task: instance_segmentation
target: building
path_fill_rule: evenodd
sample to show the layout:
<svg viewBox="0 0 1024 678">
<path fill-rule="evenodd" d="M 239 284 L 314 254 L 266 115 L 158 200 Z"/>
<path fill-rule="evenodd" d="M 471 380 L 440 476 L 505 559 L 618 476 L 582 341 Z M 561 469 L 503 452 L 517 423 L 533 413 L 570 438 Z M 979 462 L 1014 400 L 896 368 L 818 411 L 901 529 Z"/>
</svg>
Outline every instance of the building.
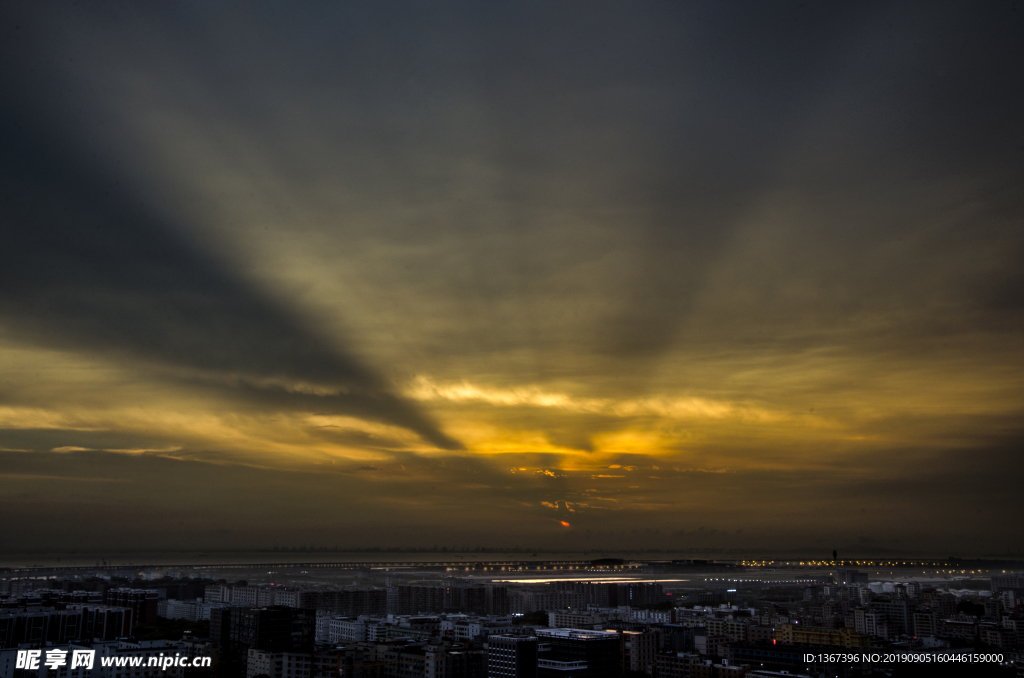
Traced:
<svg viewBox="0 0 1024 678">
<path fill-rule="evenodd" d="M 227 603 L 208 603 L 201 600 L 193 600 L 195 601 L 170 599 L 158 601 L 158 616 L 167 619 L 182 619 L 190 621 L 206 621 L 210 619 L 212 609 L 220 607 L 228 607 Z"/>
<path fill-rule="evenodd" d="M 316 641 L 324 643 L 351 643 L 377 640 L 377 629 L 387 623 L 381 618 L 364 615 L 357 618 L 338 616 L 333 616 L 323 611 L 318 611 L 316 615 Z"/>
<path fill-rule="evenodd" d="M 608 620 L 607 616 L 597 611 L 565 611 L 548 611 L 548 625 L 552 628 L 565 628 L 592 629 L 602 627 Z"/>
<path fill-rule="evenodd" d="M 839 569 L 834 577 L 835 582 L 840 585 L 868 584 L 868 574 L 864 572 L 860 572 L 852 569 Z"/>
<path fill-rule="evenodd" d="M 885 613 L 881 611 L 858 607 L 852 611 L 854 624 L 853 629 L 855 633 L 885 639 L 890 638 L 889 628 Z"/>
<path fill-rule="evenodd" d="M 893 638 L 892 633 L 884 612 L 871 610 L 866 612 L 863 617 L 864 619 L 864 633 L 869 636 L 886 640 Z"/>
<path fill-rule="evenodd" d="M 783 644 L 797 644 L 851 648 L 870 648 L 870 639 L 868 635 L 852 632 L 848 629 L 831 629 L 791 624 L 783 624 L 776 629 L 776 639 Z"/>
<path fill-rule="evenodd" d="M 1013 648 L 1017 646 L 1018 640 L 1017 632 L 1014 629 L 1001 626 L 987 625 L 979 627 L 979 638 L 981 642 L 993 647 L 1004 648 Z"/>
<path fill-rule="evenodd" d="M 276 593 L 276 597 L 281 599 L 274 604 L 312 610 L 325 610 L 340 616 L 383 615 L 387 613 L 388 592 L 384 589 L 343 588 L 345 589 L 312 589 L 295 591 L 281 590 Z"/>
<path fill-rule="evenodd" d="M 677 653 L 694 651 L 694 637 L 696 629 L 693 627 L 680 624 L 666 624 L 660 626 L 661 636 L 661 650 Z"/>
<path fill-rule="evenodd" d="M 223 584 L 212 584 L 205 586 L 203 593 L 203 598 L 205 602 L 230 603 L 230 587 Z"/>
<path fill-rule="evenodd" d="M 672 623 L 675 616 L 674 610 L 631 609 L 629 615 L 630 620 L 648 624 L 663 624 Z"/>
<path fill-rule="evenodd" d="M 240 606 L 257 607 L 259 602 L 259 587 L 253 586 L 242 585 L 240 586 L 234 586 L 230 588 L 230 601 L 233 605 Z"/>
<path fill-rule="evenodd" d="M 740 666 L 746 665 L 751 666 L 756 670 L 762 670 L 786 672 L 790 674 L 796 674 L 805 670 L 808 665 L 804 660 L 805 649 L 772 644 L 760 644 L 745 646 L 728 646 L 726 653 L 726 657 L 730 664 Z"/>
<path fill-rule="evenodd" d="M 157 621 L 158 603 L 161 596 L 158 590 L 148 589 L 116 588 L 108 590 L 105 595 L 105 603 L 110 606 L 130 608 L 133 612 L 133 624 L 155 625 Z"/>
<path fill-rule="evenodd" d="M 617 584 L 616 601 L 608 606 L 628 606 L 655 605 L 664 601 L 665 597 L 662 585 L 657 583 L 629 583 L 629 584 Z"/>
<path fill-rule="evenodd" d="M 518 589 L 507 592 L 510 614 L 526 614 L 537 611 L 579 609 L 586 607 L 586 598 L 584 592 L 573 589 L 551 586 L 540 590 L 534 589 Z"/>
<path fill-rule="evenodd" d="M 63 644 L 101 640 L 111 641 L 130 635 L 132 626 L 133 612 L 127 608 L 91 604 L 87 605 L 69 605 L 63 610 L 46 609 L 26 611 L 17 610 L 0 613 L 0 648 L 15 648 L 22 644 Z"/>
<path fill-rule="evenodd" d="M 509 601 L 507 587 L 500 585 L 475 585 L 468 580 L 452 578 L 444 581 L 442 608 L 445 612 L 481 615 L 509 615 Z"/>
<path fill-rule="evenodd" d="M 307 653 L 313 650 L 315 630 L 315 613 L 309 610 L 281 607 L 268 608 L 231 608 L 230 613 L 229 645 L 242 656 L 246 656 L 249 649 L 258 649 L 270 654 L 283 653 Z"/>
<path fill-rule="evenodd" d="M 701 657 L 695 653 L 677 652 L 663 652 L 656 655 L 655 664 L 655 675 L 659 678 L 689 678 L 691 666 L 702 663 Z"/>
<path fill-rule="evenodd" d="M 538 661 L 538 638 L 534 636 L 493 635 L 488 637 L 487 650 L 487 678 L 536 678 Z"/>
<path fill-rule="evenodd" d="M 913 614 L 913 619 L 914 635 L 917 637 L 925 637 L 936 636 L 938 632 L 938 614 L 929 608 L 918 608 Z"/>
<path fill-rule="evenodd" d="M 323 642 L 336 643 L 342 643 L 361 642 L 369 640 L 367 627 L 371 625 L 366 617 L 362 617 L 354 619 L 349 617 L 327 617 L 326 633 L 321 635 L 318 628 L 317 639 Z M 318 617 L 318 624 L 321 619 Z"/>
<path fill-rule="evenodd" d="M 627 630 L 622 632 L 622 645 L 623 671 L 652 673 L 656 662 L 656 658 L 661 645 L 661 634 L 659 630 L 636 631 Z"/>
<path fill-rule="evenodd" d="M 426 650 L 424 645 L 405 642 L 391 642 L 372 646 L 374 650 L 367 663 L 380 669 L 379 678 L 423 678 L 425 672 Z"/>
<path fill-rule="evenodd" d="M 877 599 L 871 602 L 871 609 L 884 614 L 890 633 L 897 635 L 907 635 L 913 631 L 913 603 L 905 598 L 893 597 L 888 599 L 884 598 Z"/>
<path fill-rule="evenodd" d="M 733 665 L 712 664 L 707 662 L 700 664 L 696 664 L 691 666 L 690 678 L 741 678 L 750 672 L 750 665 L 745 665 L 741 666 Z"/>
<path fill-rule="evenodd" d="M 605 607 L 653 605 L 664 601 L 665 597 L 662 585 L 657 583 L 576 583 L 577 589 L 585 596 L 584 604 Z"/>
<path fill-rule="evenodd" d="M 210 640 L 223 650 L 228 648 L 230 644 L 231 612 L 231 608 L 217 608 L 211 610 L 209 636 Z"/>
<path fill-rule="evenodd" d="M 484 678 L 487 674 L 487 653 L 481 650 L 471 650 L 460 644 L 452 646 L 427 646 L 424 653 L 423 672 L 423 678 Z"/>
<path fill-rule="evenodd" d="M 720 624 L 719 628 L 715 632 L 716 635 L 723 635 L 729 638 L 733 642 L 738 642 L 749 641 L 748 636 L 749 630 L 752 625 L 750 620 L 741 620 L 728 619 L 724 620 L 718 620 Z M 708 629 L 711 633 L 710 619 Z"/>
<path fill-rule="evenodd" d="M 383 615 L 388 613 L 388 591 L 384 589 L 343 588 L 321 587 L 298 588 L 270 585 L 251 586 L 241 582 L 231 586 L 218 584 L 205 587 L 204 594 L 206 603 L 230 603 L 235 606 L 252 607 L 287 607 L 327 611 L 338 616 Z"/>
<path fill-rule="evenodd" d="M 1005 589 L 1024 589 L 1024 572 L 1012 572 L 993 576 L 991 579 L 991 590 L 996 592 Z"/>
<path fill-rule="evenodd" d="M 134 622 L 134 612 L 128 608 L 103 605 L 69 605 L 65 610 L 80 610 L 82 614 L 82 641 L 95 640 L 113 641 L 130 635 Z"/>
<path fill-rule="evenodd" d="M 264 675 L 274 678 L 312 678 L 313 668 L 313 653 L 268 653 L 258 649 L 249 649 L 247 655 L 247 665 L 246 678 L 253 678 Z"/>
<path fill-rule="evenodd" d="M 770 642 L 774 636 L 774 631 L 771 627 L 756 625 L 751 625 L 746 627 L 746 636 L 743 640 L 748 643 L 759 643 Z"/>
<path fill-rule="evenodd" d="M 961 616 L 953 618 L 940 620 L 939 625 L 939 635 L 970 641 L 974 641 L 978 634 L 979 625 L 976 619 L 972 617 Z"/>
<path fill-rule="evenodd" d="M 694 649 L 703 656 L 712 657 L 722 656 L 722 648 L 731 642 L 727 636 L 721 635 L 709 635 L 705 633 L 698 633 L 694 635 Z"/>
<path fill-rule="evenodd" d="M 394 609 L 388 608 L 386 613 L 399 615 L 439 613 L 445 609 L 445 588 L 436 586 L 404 586 L 398 586 L 393 603 Z"/>
<path fill-rule="evenodd" d="M 24 643 L 41 644 L 45 643 L 66 644 L 82 639 L 82 615 L 81 611 L 55 610 L 47 609 L 20 610 L 0 613 L 0 648 L 15 648 Z"/>
<path fill-rule="evenodd" d="M 493 634 L 501 634 L 511 632 L 513 628 L 511 618 L 505 617 L 488 616 L 490 617 L 458 617 L 440 621 L 439 628 L 441 632 L 452 637 L 457 641 L 467 642 L 477 638 L 486 638 Z"/>
<path fill-rule="evenodd" d="M 538 646 L 538 678 L 603 678 L 619 678 L 621 672 L 620 636 L 613 632 L 565 628 L 550 628 L 537 630 Z"/>
</svg>

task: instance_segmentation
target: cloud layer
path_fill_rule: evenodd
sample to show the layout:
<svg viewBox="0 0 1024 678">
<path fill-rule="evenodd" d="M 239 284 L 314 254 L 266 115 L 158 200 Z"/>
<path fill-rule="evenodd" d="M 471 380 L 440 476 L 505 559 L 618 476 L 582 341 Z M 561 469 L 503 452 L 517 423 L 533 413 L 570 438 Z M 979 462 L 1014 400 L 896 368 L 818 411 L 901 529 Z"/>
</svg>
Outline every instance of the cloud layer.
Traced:
<svg viewBox="0 0 1024 678">
<path fill-rule="evenodd" d="M 1024 398 L 1024 91 L 1016 84 L 1024 61 L 1020 14 L 1010 6 L 943 5 L 923 16 L 909 7 L 864 4 L 843 9 L 794 3 L 717 6 L 598 6 L 581 15 L 572 5 L 263 4 L 246 13 L 231 5 L 128 6 L 112 2 L 57 9 L 17 3 L 2 10 L 0 140 L 0 454 L 4 455 L 5 543 L 39 548 L 42 533 L 73 512 L 82 536 L 116 514 L 127 541 L 170 544 L 174 534 L 239 535 L 237 547 L 276 529 L 358 545 L 514 542 L 712 548 L 823 545 L 834 536 L 851 546 L 1000 552 L 1020 537 L 1021 490 L 1005 471 L 1018 467 Z M 39 493 L 84 478 L 57 506 Z M 496 519 L 511 527 L 499 540 L 490 527 Z"/>
</svg>

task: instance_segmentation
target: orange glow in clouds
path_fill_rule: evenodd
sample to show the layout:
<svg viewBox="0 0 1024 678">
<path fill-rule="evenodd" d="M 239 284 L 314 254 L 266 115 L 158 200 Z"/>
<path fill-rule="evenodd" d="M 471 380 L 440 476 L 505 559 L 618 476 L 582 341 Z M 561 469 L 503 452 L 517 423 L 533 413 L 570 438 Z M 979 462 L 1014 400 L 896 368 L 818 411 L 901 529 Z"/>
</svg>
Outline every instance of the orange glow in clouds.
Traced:
<svg viewBox="0 0 1024 678">
<path fill-rule="evenodd" d="M 560 521 L 561 525 L 568 528 L 569 526 L 570 528 L 570 523 L 566 521 Z"/>
</svg>

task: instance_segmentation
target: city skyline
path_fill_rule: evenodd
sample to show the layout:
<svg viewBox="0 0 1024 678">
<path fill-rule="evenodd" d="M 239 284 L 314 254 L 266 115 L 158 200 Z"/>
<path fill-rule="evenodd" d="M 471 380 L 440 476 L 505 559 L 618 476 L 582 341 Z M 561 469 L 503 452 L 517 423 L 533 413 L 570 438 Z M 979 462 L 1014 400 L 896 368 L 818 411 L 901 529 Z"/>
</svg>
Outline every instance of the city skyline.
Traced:
<svg viewBox="0 0 1024 678">
<path fill-rule="evenodd" d="M 954 3 L 923 10 L 893 5 L 806 6 L 794 3 L 728 5 L 566 5 L 267 4 L 248 10 L 225 4 L 43 6 L 17 2 L 1 9 L 0 192 L 0 543 L 6 552 L 296 547 L 526 547 L 569 550 L 634 549 L 982 555 L 1020 551 L 1024 382 L 1024 107 L 1022 15 L 1015 5 Z"/>
</svg>

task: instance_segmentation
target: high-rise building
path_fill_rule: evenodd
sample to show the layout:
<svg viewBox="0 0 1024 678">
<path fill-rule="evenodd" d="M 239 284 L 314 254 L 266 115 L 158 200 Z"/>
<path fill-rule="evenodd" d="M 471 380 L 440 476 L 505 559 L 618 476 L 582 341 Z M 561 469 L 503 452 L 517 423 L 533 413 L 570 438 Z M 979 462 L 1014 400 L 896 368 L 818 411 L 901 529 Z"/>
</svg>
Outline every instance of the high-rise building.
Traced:
<svg viewBox="0 0 1024 678">
<path fill-rule="evenodd" d="M 91 605 L 68 605 L 68 610 L 80 610 L 82 614 L 82 640 L 103 640 L 110 641 L 125 637 L 129 635 L 133 626 L 133 611 L 129 608 L 89 604 Z"/>
<path fill-rule="evenodd" d="M 937 613 L 929 608 L 919 608 L 913 614 L 913 629 L 914 635 L 918 637 L 931 636 L 935 636 L 937 632 L 939 618 Z"/>
<path fill-rule="evenodd" d="M 488 639 L 487 655 L 488 659 L 488 678 L 536 678 L 538 669 L 538 637 L 532 636 L 491 635 Z"/>
<path fill-rule="evenodd" d="M 489 584 L 485 586 L 486 591 L 485 596 L 485 614 L 490 615 L 505 616 L 510 613 L 510 603 L 508 593 L 508 587 L 501 585 Z"/>
<path fill-rule="evenodd" d="M 131 608 L 133 612 L 133 624 L 155 625 L 157 621 L 158 604 L 160 597 L 160 591 L 153 589 L 116 588 L 108 590 L 105 595 L 105 604 L 112 606 Z"/>
<path fill-rule="evenodd" d="M 621 674 L 621 656 L 619 635 L 613 632 L 564 628 L 537 629 L 538 644 L 538 678 L 565 678 L 569 676 L 576 678 L 619 678 Z"/>
<path fill-rule="evenodd" d="M 1024 572 L 1012 572 L 993 576 L 991 579 L 991 590 L 996 591 L 1004 589 L 1024 589 Z"/>
<path fill-rule="evenodd" d="M 314 647 L 315 629 L 315 612 L 311 610 L 283 607 L 255 608 L 234 607 L 211 610 L 210 638 L 220 646 L 221 674 L 230 678 L 237 678 L 247 675 L 250 649 L 259 649 L 264 656 L 309 653 Z"/>
<path fill-rule="evenodd" d="M 889 599 L 881 598 L 873 600 L 870 608 L 883 614 L 891 632 L 897 635 L 909 634 L 913 632 L 913 613 L 914 605 L 908 600 L 895 597 Z"/>
<path fill-rule="evenodd" d="M 623 669 L 627 671 L 649 673 L 653 672 L 657 654 L 661 645 L 661 634 L 659 630 L 635 631 L 627 630 L 622 632 L 622 653 Z"/>
<path fill-rule="evenodd" d="M 662 585 L 657 583 L 631 583 L 627 584 L 618 584 L 617 604 L 630 606 L 649 605 L 656 604 L 664 601 L 665 597 Z"/>
<path fill-rule="evenodd" d="M 203 593 L 204 602 L 213 602 L 220 603 L 225 602 L 230 602 L 231 588 L 224 584 L 212 584 L 205 587 Z"/>
<path fill-rule="evenodd" d="M 236 650 L 231 641 L 232 633 L 232 612 L 240 608 L 226 608 L 211 609 L 209 639 L 218 649 L 219 653 L 220 673 L 229 678 L 245 673 L 245 663 L 247 659 L 244 655 Z"/>
<path fill-rule="evenodd" d="M 435 586 L 403 586 L 397 586 L 397 597 L 393 614 L 405 615 L 409 614 L 436 613 L 444 610 L 446 601 L 446 588 Z"/>
<path fill-rule="evenodd" d="M 231 612 L 232 608 L 226 607 L 222 608 L 216 608 L 211 610 L 209 636 L 210 640 L 219 646 L 222 650 L 228 647 L 230 639 L 230 632 Z"/>
<path fill-rule="evenodd" d="M 844 585 L 850 585 L 862 583 L 867 584 L 868 582 L 868 574 L 865 572 L 861 572 L 851 569 L 839 569 L 834 577 L 837 584 Z"/>
<path fill-rule="evenodd" d="M 300 652 L 310 652 L 313 648 L 315 633 L 315 613 L 311 610 L 283 607 L 270 607 L 268 608 L 232 608 L 229 635 L 229 642 L 233 649 L 238 650 L 243 657 L 249 649 L 259 649 L 269 653 Z"/>
<path fill-rule="evenodd" d="M 507 615 L 510 611 L 507 587 L 493 584 L 479 585 L 465 579 L 451 578 L 444 581 L 444 597 L 442 605 L 443 611 L 447 612 L 480 615 Z"/>
<path fill-rule="evenodd" d="M 14 648 L 23 643 L 41 644 L 45 643 L 60 644 L 98 640 L 110 641 L 128 636 L 131 632 L 133 611 L 127 608 L 91 604 L 87 605 L 71 604 L 65 610 L 44 609 L 0 611 L 0 649 Z"/>
</svg>

